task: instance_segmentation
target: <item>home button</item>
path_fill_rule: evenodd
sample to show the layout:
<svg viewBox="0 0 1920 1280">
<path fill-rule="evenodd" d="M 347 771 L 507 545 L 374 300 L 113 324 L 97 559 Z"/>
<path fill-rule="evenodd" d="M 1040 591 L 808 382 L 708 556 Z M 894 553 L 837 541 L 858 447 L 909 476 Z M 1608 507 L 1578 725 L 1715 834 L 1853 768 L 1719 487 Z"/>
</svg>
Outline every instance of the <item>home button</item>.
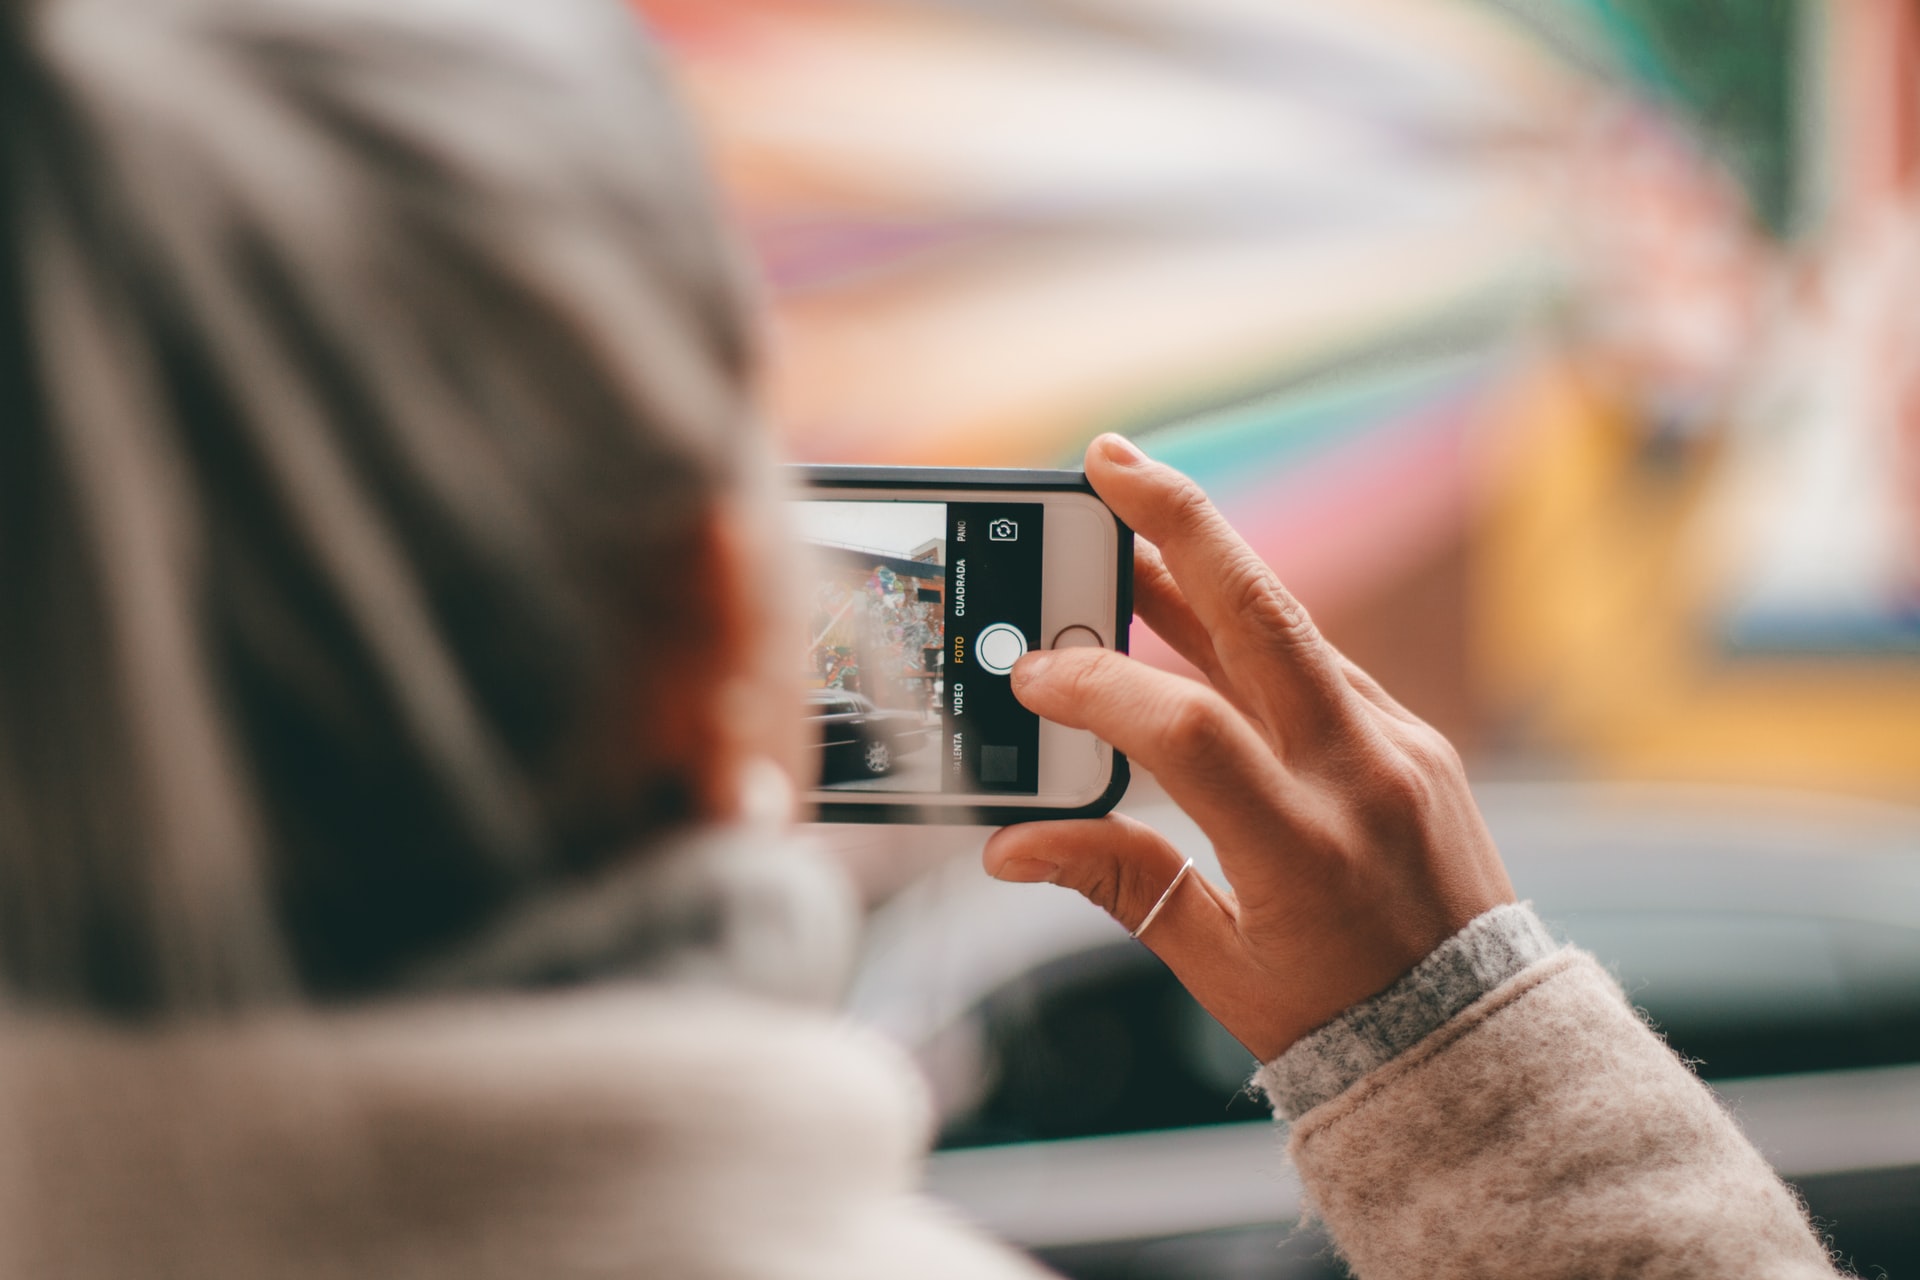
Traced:
<svg viewBox="0 0 1920 1280">
<path fill-rule="evenodd" d="M 1085 647 L 1105 647 L 1097 632 L 1085 625 L 1074 625 L 1063 629 L 1055 638 L 1053 648 L 1058 649 Z"/>
</svg>

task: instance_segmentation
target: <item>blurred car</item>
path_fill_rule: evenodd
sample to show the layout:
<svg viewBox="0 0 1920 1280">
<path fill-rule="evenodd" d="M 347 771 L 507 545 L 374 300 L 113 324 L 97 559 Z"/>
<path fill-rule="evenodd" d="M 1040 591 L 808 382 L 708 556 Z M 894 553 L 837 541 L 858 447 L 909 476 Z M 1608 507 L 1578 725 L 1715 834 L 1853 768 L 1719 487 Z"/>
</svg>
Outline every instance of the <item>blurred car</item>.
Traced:
<svg viewBox="0 0 1920 1280">
<path fill-rule="evenodd" d="M 1920 983 L 1920 813 L 1847 802 L 1685 789 L 1515 785 L 1483 788 L 1480 799 L 1516 882 L 1554 929 L 1610 964 L 1633 999 L 1730 1105 L 1757 1146 L 1800 1191 L 1850 1266 L 1905 1275 L 1920 1260 Z M 854 1011 L 909 1043 L 926 1069 L 943 1115 L 942 1146 L 930 1163 L 930 1187 L 974 1220 L 1079 1280 L 1231 1280 L 1344 1275 L 1322 1235 L 1300 1225 L 1300 1189 L 1266 1109 L 1243 1089 L 1254 1064 L 1151 956 L 1068 891 L 994 884 L 963 859 L 881 912 L 853 995 Z M 1211 850 L 1184 814 L 1164 805 L 1133 809 L 1208 867 Z"/>
<path fill-rule="evenodd" d="M 808 691 L 808 714 L 816 732 L 815 745 L 821 753 L 820 777 L 823 783 L 883 777 L 893 772 L 899 758 L 925 746 L 929 736 L 922 717 L 914 713 L 879 709 L 865 694 L 829 688 Z"/>
</svg>

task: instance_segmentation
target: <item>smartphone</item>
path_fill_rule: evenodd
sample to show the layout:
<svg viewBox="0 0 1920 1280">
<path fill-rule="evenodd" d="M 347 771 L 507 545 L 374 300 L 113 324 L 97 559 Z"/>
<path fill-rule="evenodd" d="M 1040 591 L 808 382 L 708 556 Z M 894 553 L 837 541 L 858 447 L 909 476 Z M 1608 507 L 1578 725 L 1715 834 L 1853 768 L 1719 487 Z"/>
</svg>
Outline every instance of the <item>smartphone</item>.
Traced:
<svg viewBox="0 0 1920 1280">
<path fill-rule="evenodd" d="M 1007 679 L 1016 659 L 1030 650 L 1083 645 L 1127 651 L 1132 608 L 1132 535 L 1077 472 L 1012 470 L 800 466 L 792 520 L 807 548 L 805 670 L 818 780 L 807 797 L 819 822 L 999 823 L 1105 814 L 1123 795 L 1128 776 L 1125 758 L 1089 733 L 1044 721 L 1017 702 Z"/>
</svg>

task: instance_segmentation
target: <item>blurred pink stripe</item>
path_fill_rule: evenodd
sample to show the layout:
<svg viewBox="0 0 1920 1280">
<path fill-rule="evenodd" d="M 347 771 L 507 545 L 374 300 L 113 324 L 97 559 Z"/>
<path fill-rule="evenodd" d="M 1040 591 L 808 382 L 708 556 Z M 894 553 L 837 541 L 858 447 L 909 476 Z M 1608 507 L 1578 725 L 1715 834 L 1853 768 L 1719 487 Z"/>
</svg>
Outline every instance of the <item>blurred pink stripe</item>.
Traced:
<svg viewBox="0 0 1920 1280">
<path fill-rule="evenodd" d="M 1433 406 L 1390 428 L 1331 450 L 1306 467 L 1274 478 L 1270 483 L 1226 496 L 1221 505 L 1227 517 L 1311 611 L 1329 616 L 1351 610 L 1389 588 L 1397 578 L 1458 535 L 1469 512 L 1472 483 L 1465 444 L 1467 430 L 1482 400 L 1475 394 Z M 1175 671 L 1189 668 L 1143 626 L 1135 627 L 1132 651 L 1144 660 Z"/>
</svg>

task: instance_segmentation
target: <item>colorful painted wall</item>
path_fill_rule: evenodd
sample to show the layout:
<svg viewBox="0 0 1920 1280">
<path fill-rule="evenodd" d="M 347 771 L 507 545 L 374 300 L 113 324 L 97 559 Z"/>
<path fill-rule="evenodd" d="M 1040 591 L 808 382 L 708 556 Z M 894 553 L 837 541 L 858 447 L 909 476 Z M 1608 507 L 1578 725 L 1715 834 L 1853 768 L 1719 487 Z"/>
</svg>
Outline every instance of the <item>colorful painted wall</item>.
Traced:
<svg viewBox="0 0 1920 1280">
<path fill-rule="evenodd" d="M 1914 32 L 1905 5 L 1765 3 L 1733 27 L 1676 21 L 1659 6 L 1588 3 L 1516 6 L 1458 0 L 1036 0 L 986 6 L 906 0 L 641 0 L 685 84 L 768 292 L 768 410 L 796 457 L 839 461 L 1060 466 L 1100 430 L 1119 429 L 1198 477 L 1348 650 L 1466 744 L 1481 771 L 1749 782 L 1920 799 L 1920 466 L 1905 281 L 1920 265 L 1914 226 Z"/>
</svg>

